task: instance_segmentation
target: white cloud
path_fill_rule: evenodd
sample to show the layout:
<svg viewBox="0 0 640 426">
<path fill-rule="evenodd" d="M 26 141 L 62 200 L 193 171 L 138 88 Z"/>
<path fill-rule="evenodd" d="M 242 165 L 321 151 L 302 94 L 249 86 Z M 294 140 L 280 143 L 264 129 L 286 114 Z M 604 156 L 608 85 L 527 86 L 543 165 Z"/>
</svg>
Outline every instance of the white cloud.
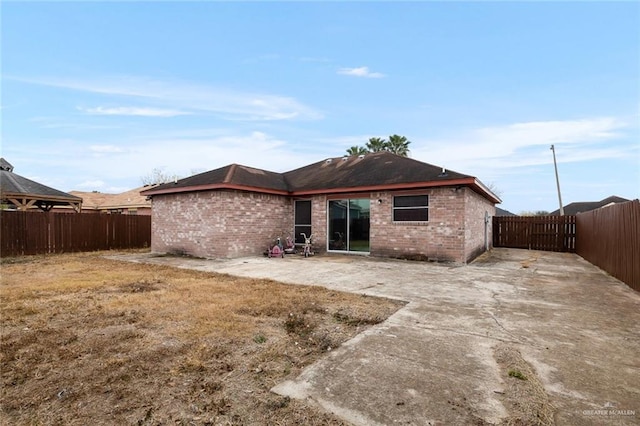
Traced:
<svg viewBox="0 0 640 426">
<path fill-rule="evenodd" d="M 330 137 L 314 137 L 309 140 L 310 144 L 318 146 L 319 149 L 326 151 L 332 157 L 338 157 L 346 154 L 347 149 L 353 146 L 364 146 L 370 138 L 379 136 L 378 135 L 368 134 L 363 134 L 359 135 Z M 303 149 L 307 150 L 310 148 L 306 145 Z"/>
<path fill-rule="evenodd" d="M 126 151 L 122 148 L 114 145 L 93 145 L 89 147 L 90 151 L 94 152 L 95 153 L 122 153 Z"/>
<path fill-rule="evenodd" d="M 134 98 L 137 102 L 144 101 L 154 104 L 147 111 L 160 110 L 181 111 L 186 110 L 196 113 L 212 114 L 228 120 L 254 120 L 258 121 L 295 119 L 323 119 L 322 113 L 287 96 L 250 92 L 197 84 L 182 81 L 156 80 L 151 78 L 120 76 L 92 80 L 86 79 L 66 79 L 52 78 L 32 79 L 12 78 L 23 82 L 87 92 L 112 97 Z"/>
<path fill-rule="evenodd" d="M 92 190 L 96 190 L 105 186 L 105 182 L 101 180 L 87 180 L 77 185 L 77 188 L 83 189 L 85 188 L 89 188 Z"/>
<path fill-rule="evenodd" d="M 309 135 L 304 139 L 308 142 L 303 151 L 298 145 L 264 130 L 247 131 L 217 128 L 191 129 L 186 132 L 157 132 L 91 145 L 80 157 L 76 167 L 81 176 L 109 177 L 109 182 L 126 179 L 138 184 L 141 177 L 155 168 L 164 168 L 172 174 L 188 177 L 193 169 L 210 170 L 234 163 L 276 171 L 288 171 L 330 157 L 343 155 L 351 145 L 362 145 L 371 135 L 366 134 L 331 138 Z M 618 158 L 630 155 L 629 150 L 616 142 L 617 136 L 626 130 L 624 122 L 611 118 L 596 118 L 581 120 L 526 122 L 480 128 L 436 140 L 421 140 L 412 138 L 411 158 L 479 177 L 484 182 L 499 181 L 502 177 L 534 172 L 535 167 L 548 167 L 552 162 L 549 145 L 554 142 L 559 163 L 588 161 L 593 159 Z M 104 161 L 109 155 L 117 155 L 118 168 L 114 169 L 112 161 Z"/>
<path fill-rule="evenodd" d="M 70 120 L 66 117 L 62 116 L 39 116 L 30 118 L 29 121 L 35 123 L 38 127 L 48 129 L 66 129 L 68 128 L 76 130 L 94 130 L 115 129 L 119 128 L 119 125 L 109 124 L 111 125 L 82 123 L 77 120 Z"/>
<path fill-rule="evenodd" d="M 92 145 L 83 149 L 81 141 L 68 141 L 63 148 L 61 145 L 54 149 L 48 161 L 63 161 L 61 152 L 75 152 L 76 158 L 72 170 L 66 170 L 58 175 L 66 181 L 59 188 L 87 190 L 113 191 L 112 187 L 131 189 L 142 184 L 141 179 L 155 168 L 161 168 L 169 173 L 184 177 L 191 175 L 195 169 L 206 171 L 234 163 L 280 172 L 293 169 L 319 159 L 316 155 L 294 152 L 287 141 L 263 131 L 255 131 L 241 132 L 229 130 L 224 132 L 219 129 L 204 129 L 199 132 L 195 131 L 184 135 L 159 132 L 142 136 L 129 136 L 113 142 Z M 116 155 L 117 159 L 109 158 Z"/>
<path fill-rule="evenodd" d="M 631 198 L 637 195 L 637 189 L 633 189 L 633 176 L 639 176 L 629 165 L 640 160 L 640 145 L 628 142 L 637 129 L 632 120 L 615 117 L 592 117 L 582 119 L 521 122 L 478 128 L 443 136 L 435 140 L 413 138 L 411 153 L 413 158 L 463 173 L 475 176 L 485 183 L 493 182 L 502 193 L 501 197 L 505 203 L 503 208 L 518 213 L 523 210 L 552 210 L 558 207 L 556 185 L 551 144 L 555 147 L 564 204 L 574 201 L 596 200 L 615 194 Z M 613 176 L 606 187 L 599 186 L 607 176 Z M 611 168 L 620 168 L 625 177 L 622 181 L 616 171 Z"/>
<path fill-rule="evenodd" d="M 306 57 L 301 57 L 298 59 L 302 62 L 309 62 L 322 63 L 326 63 L 331 62 L 331 60 L 325 57 L 320 57 L 304 56 Z"/>
<path fill-rule="evenodd" d="M 483 128 L 476 131 L 479 138 L 483 141 L 508 147 L 517 148 L 525 146 L 558 144 L 585 141 L 593 141 L 610 139 L 617 136 L 620 129 L 627 125 L 623 122 L 611 117 L 589 119 L 560 121 L 551 121 L 516 123 L 512 125 Z"/>
<path fill-rule="evenodd" d="M 91 115 L 127 116 L 163 117 L 172 117 L 192 114 L 189 112 L 172 109 L 153 108 L 145 107 L 100 107 L 88 108 L 78 107 L 79 110 Z"/>
<path fill-rule="evenodd" d="M 629 148 L 611 143 L 623 135 L 628 123 L 610 116 L 577 120 L 559 120 L 515 123 L 502 126 L 494 126 L 476 129 L 463 134 L 437 140 L 423 141 L 418 148 L 411 149 L 413 156 L 424 161 L 457 169 L 461 171 L 483 169 L 516 168 L 548 164 L 552 157 L 549 150 L 551 144 L 555 145 L 558 162 L 577 162 L 608 158 L 618 158 L 629 155 Z"/>
<path fill-rule="evenodd" d="M 376 72 L 371 72 L 368 67 L 364 66 L 363 67 L 351 68 L 340 68 L 337 72 L 338 74 L 358 77 L 371 78 L 381 78 L 386 76 L 382 73 Z"/>
</svg>

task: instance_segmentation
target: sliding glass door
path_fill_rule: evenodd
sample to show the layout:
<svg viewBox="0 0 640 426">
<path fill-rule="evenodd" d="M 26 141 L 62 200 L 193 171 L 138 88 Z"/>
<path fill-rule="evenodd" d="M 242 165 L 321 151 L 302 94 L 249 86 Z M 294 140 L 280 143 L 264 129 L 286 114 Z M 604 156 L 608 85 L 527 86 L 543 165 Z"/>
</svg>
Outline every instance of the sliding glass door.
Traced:
<svg viewBox="0 0 640 426">
<path fill-rule="evenodd" d="M 333 251 L 369 252 L 370 203 L 370 199 L 342 199 L 340 200 L 330 200 L 328 204 L 328 250 Z"/>
<path fill-rule="evenodd" d="M 328 215 L 329 219 L 328 228 L 328 250 L 346 251 L 347 249 L 346 243 L 347 231 L 348 200 L 330 200 L 328 206 Z"/>
<path fill-rule="evenodd" d="M 365 252 L 369 252 L 370 247 L 369 242 L 370 212 L 370 199 L 353 199 L 349 201 L 349 217 L 348 236 L 349 234 L 348 247 L 348 251 Z"/>
</svg>

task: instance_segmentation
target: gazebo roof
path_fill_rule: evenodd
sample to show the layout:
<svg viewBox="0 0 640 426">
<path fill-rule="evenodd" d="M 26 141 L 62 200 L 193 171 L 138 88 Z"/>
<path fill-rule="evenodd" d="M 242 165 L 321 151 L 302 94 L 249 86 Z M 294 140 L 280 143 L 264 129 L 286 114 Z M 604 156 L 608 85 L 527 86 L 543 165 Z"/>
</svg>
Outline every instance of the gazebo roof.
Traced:
<svg viewBox="0 0 640 426">
<path fill-rule="evenodd" d="M 62 205 L 70 205 L 79 213 L 82 203 L 82 198 L 67 193 L 47 186 L 13 173 L 13 166 L 3 158 L 0 158 L 0 197 L 3 204 L 14 204 L 18 210 L 26 210 L 35 207 L 48 212 L 52 207 Z"/>
</svg>

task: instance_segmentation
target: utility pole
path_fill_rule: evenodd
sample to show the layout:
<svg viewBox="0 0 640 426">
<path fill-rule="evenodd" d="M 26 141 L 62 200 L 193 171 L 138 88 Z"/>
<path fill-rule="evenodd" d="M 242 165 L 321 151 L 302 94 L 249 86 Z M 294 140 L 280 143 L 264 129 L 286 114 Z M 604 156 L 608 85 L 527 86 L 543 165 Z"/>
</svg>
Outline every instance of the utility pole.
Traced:
<svg viewBox="0 0 640 426">
<path fill-rule="evenodd" d="M 553 154 L 554 165 L 557 188 L 559 204 L 559 208 L 560 216 L 564 216 L 564 212 L 562 200 L 561 195 L 557 166 L 554 145 L 552 144 L 550 149 L 552 150 Z"/>
</svg>

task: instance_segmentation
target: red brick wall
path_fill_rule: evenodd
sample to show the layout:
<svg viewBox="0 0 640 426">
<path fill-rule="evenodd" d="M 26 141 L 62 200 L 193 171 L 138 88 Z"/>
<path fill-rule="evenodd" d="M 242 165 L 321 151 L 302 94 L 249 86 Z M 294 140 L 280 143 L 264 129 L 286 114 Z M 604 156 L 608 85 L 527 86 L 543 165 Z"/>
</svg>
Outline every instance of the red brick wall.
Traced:
<svg viewBox="0 0 640 426">
<path fill-rule="evenodd" d="M 153 196 L 152 247 L 153 252 L 176 252 L 211 258 L 228 258 L 261 254 L 278 235 L 283 238 L 293 234 L 293 200 L 284 197 L 235 191 L 206 191 L 173 195 Z M 425 223 L 393 223 L 392 218 L 392 194 L 405 195 L 407 192 L 378 192 L 349 196 L 344 198 L 371 198 L 370 234 L 370 254 L 375 256 L 422 259 L 466 263 L 484 251 L 484 215 L 487 210 L 491 216 L 495 215 L 495 207 L 469 188 L 432 188 L 417 193 L 429 194 L 429 221 Z M 312 227 L 314 252 L 326 253 L 327 225 L 327 197 L 323 195 L 312 196 Z M 489 222 L 488 241 L 492 241 Z"/>
<path fill-rule="evenodd" d="M 313 236 L 312 247 L 315 253 L 322 253 L 326 252 L 327 244 L 327 206 L 328 208 L 327 197 L 324 195 L 317 195 L 312 198 L 312 230 Z"/>
<path fill-rule="evenodd" d="M 469 262 L 485 251 L 486 244 L 490 249 L 492 246 L 492 222 L 491 218 L 495 215 L 495 206 L 472 190 L 465 187 L 465 262 Z M 485 215 L 489 214 L 489 219 L 486 225 L 486 241 L 485 238 Z"/>
<path fill-rule="evenodd" d="M 261 254 L 278 236 L 284 237 L 290 234 L 293 227 L 293 214 L 292 201 L 285 197 L 237 191 L 204 191 L 188 193 L 154 196 L 152 214 L 152 251 L 164 253 L 181 253 L 199 257 L 214 258 L 229 258 Z"/>
<path fill-rule="evenodd" d="M 137 208 L 135 213 L 128 212 L 128 214 L 132 214 L 143 215 L 147 216 L 151 215 L 151 207 L 141 207 Z"/>
<path fill-rule="evenodd" d="M 464 262 L 464 197 L 460 189 L 456 192 L 454 188 L 438 188 L 415 192 L 429 195 L 429 221 L 425 223 L 415 222 L 400 222 L 394 223 L 392 219 L 393 194 L 406 195 L 402 192 L 394 193 L 385 192 L 372 194 L 371 213 L 371 254 L 377 256 L 383 256 L 444 261 Z M 378 204 L 377 199 L 383 201 Z"/>
</svg>

